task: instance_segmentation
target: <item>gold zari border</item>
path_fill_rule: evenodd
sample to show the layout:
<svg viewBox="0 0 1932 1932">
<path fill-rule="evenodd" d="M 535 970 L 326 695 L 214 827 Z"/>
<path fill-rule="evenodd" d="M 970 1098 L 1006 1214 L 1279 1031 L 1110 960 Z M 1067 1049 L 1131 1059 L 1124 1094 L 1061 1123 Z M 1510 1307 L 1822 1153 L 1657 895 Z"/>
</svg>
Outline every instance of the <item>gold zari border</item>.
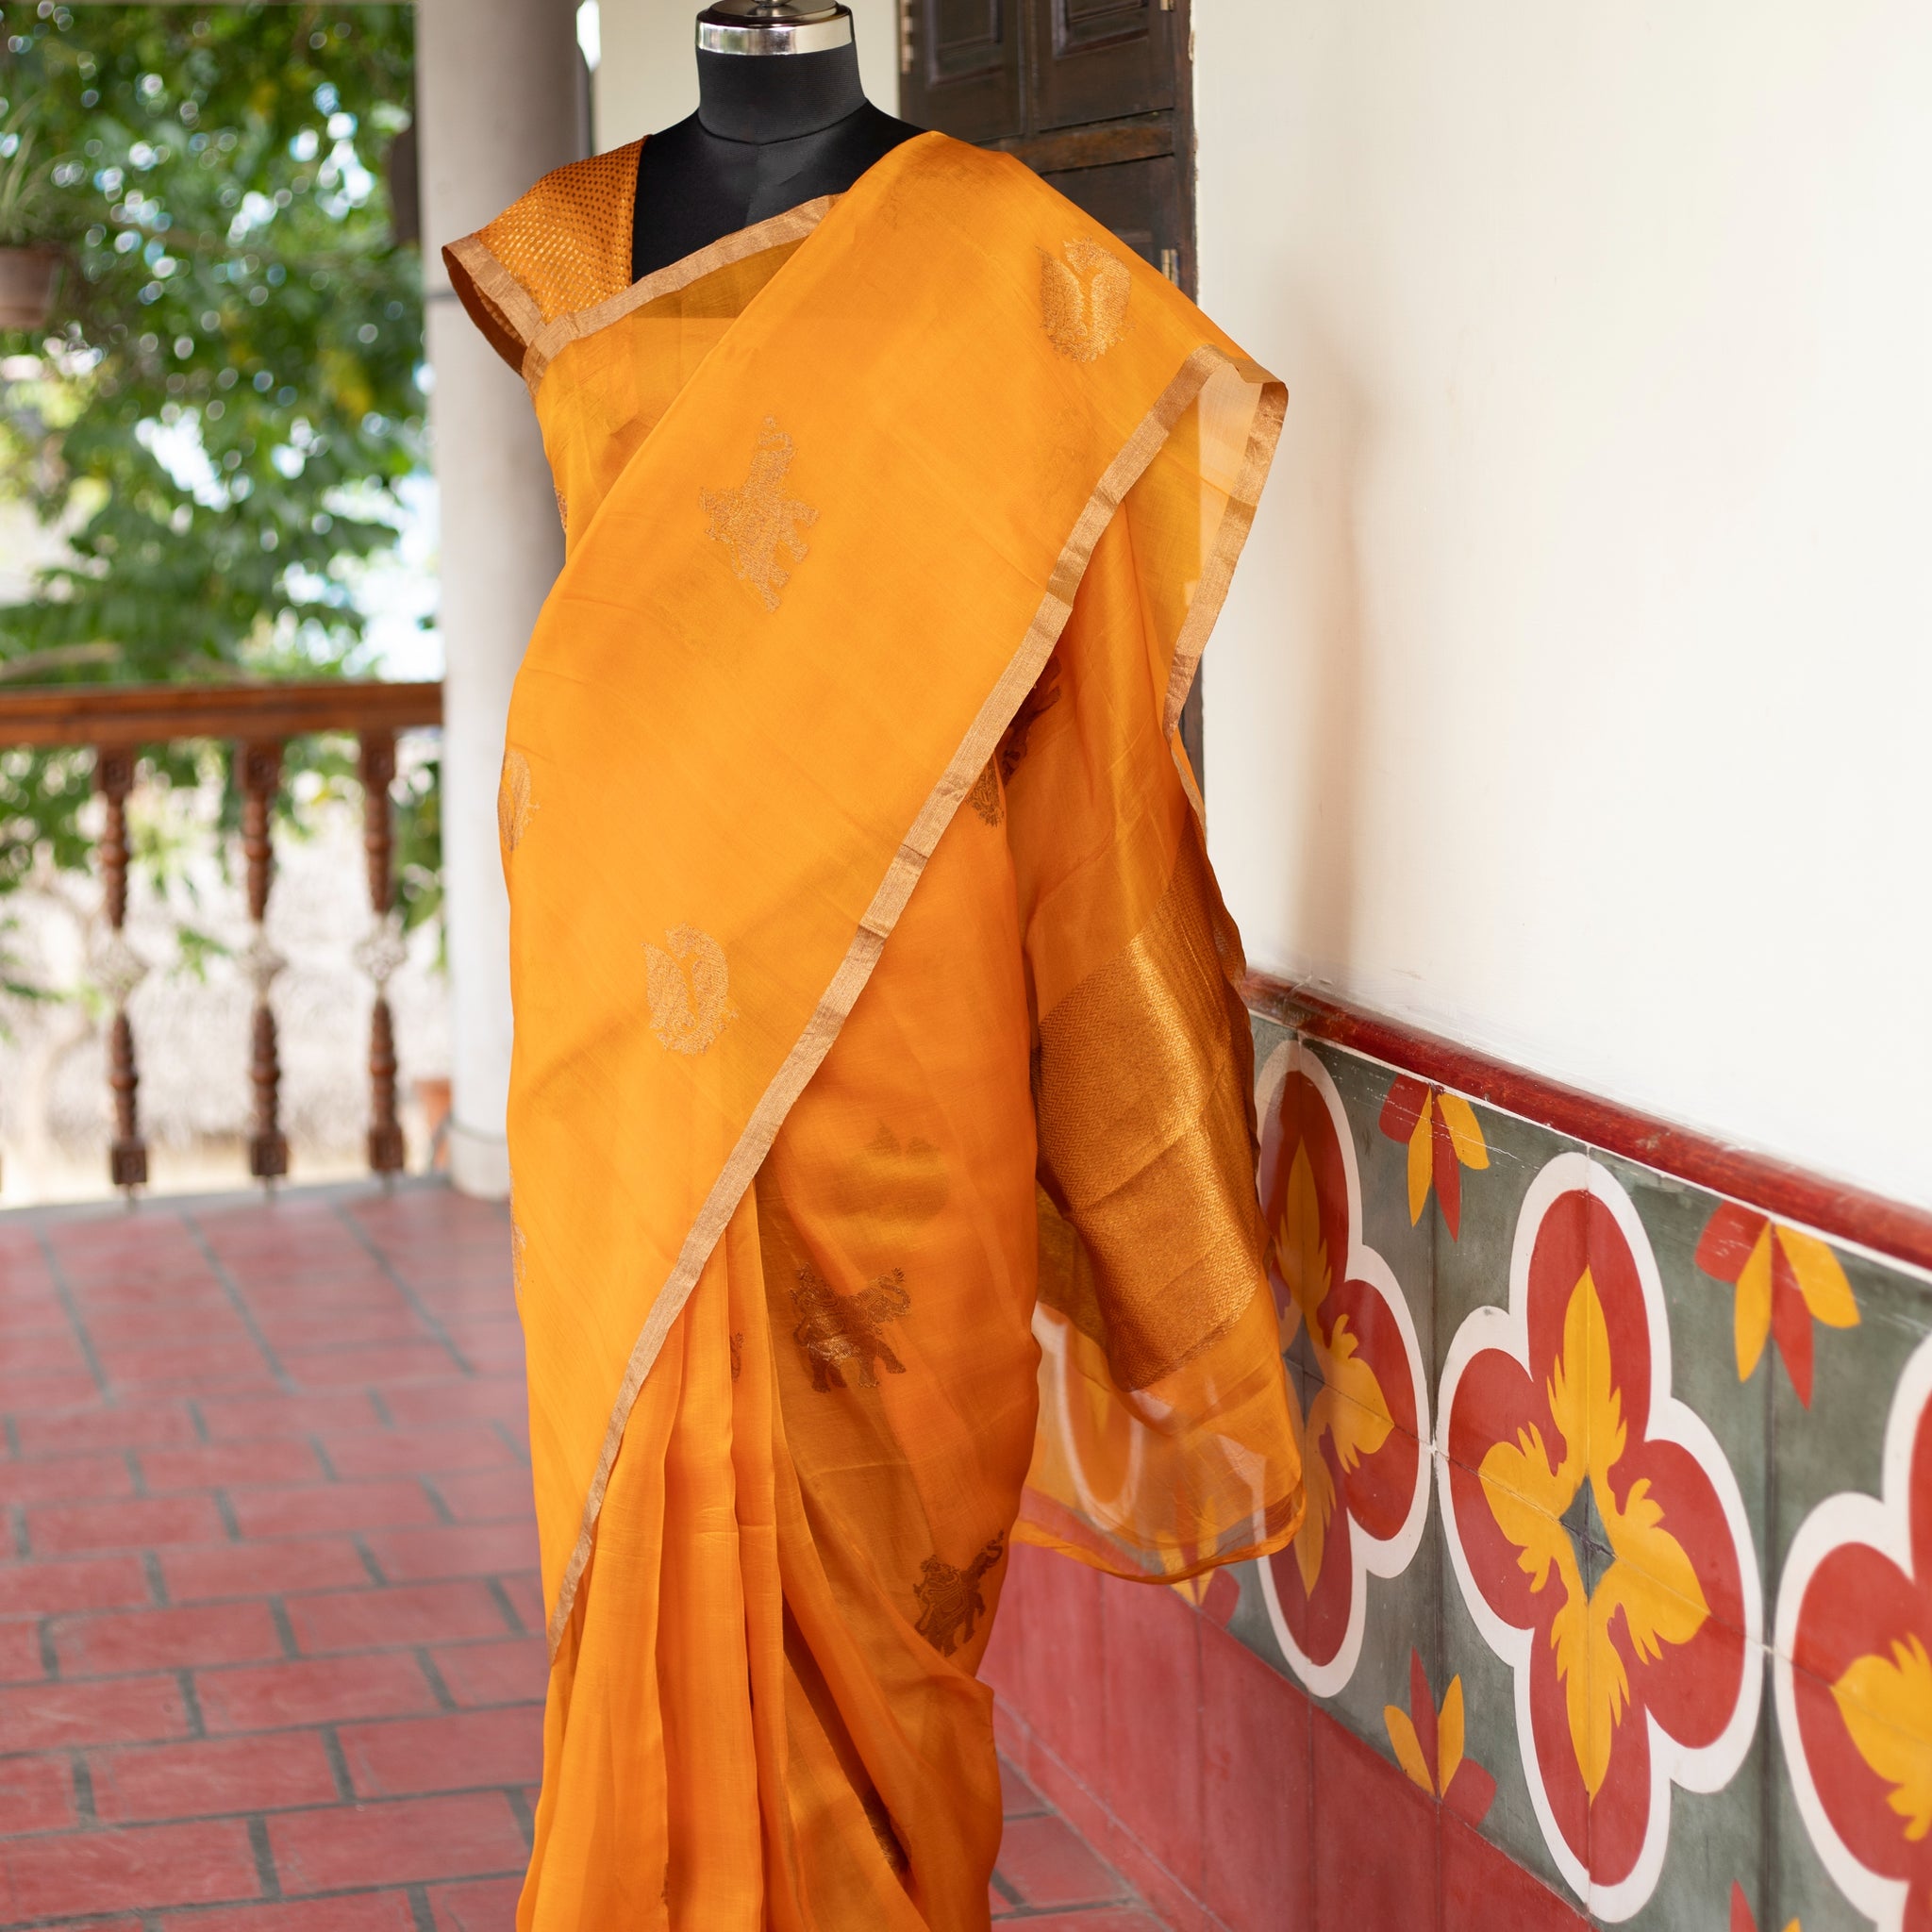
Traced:
<svg viewBox="0 0 1932 1932">
<path fill-rule="evenodd" d="M 1285 414 L 1286 389 L 1258 365 L 1206 344 L 1193 351 L 1105 472 L 1074 527 L 1027 631 L 901 843 L 843 958 L 798 1041 L 770 1083 L 694 1220 L 672 1271 L 653 1302 L 626 1365 L 585 1502 L 579 1533 L 562 1574 L 546 1633 L 553 1659 L 562 1640 L 591 1551 L 603 1499 L 637 1396 L 668 1335 L 799 1095 L 829 1052 L 943 832 L 1038 677 L 1071 615 L 1074 598 L 1103 532 L 1186 410 L 1215 374 L 1228 368 L 1259 391 L 1241 468 L 1176 644 L 1168 694 L 1166 727 L 1170 734 L 1244 543 Z M 758 248 L 810 231 L 832 203 L 829 197 L 730 238 L 659 273 L 675 283 L 649 276 L 620 296 L 582 313 L 586 325 L 558 340 L 558 345 L 754 249 L 735 245 L 756 235 Z M 806 218 L 787 233 L 773 233 L 796 218 Z"/>
<path fill-rule="evenodd" d="M 840 197 L 827 194 L 727 236 L 645 276 L 599 304 L 562 315 L 528 333 L 522 373 L 533 400 L 553 361 L 570 344 L 615 324 L 639 308 L 678 291 L 711 273 L 766 250 L 806 238 L 816 228 Z"/>
</svg>

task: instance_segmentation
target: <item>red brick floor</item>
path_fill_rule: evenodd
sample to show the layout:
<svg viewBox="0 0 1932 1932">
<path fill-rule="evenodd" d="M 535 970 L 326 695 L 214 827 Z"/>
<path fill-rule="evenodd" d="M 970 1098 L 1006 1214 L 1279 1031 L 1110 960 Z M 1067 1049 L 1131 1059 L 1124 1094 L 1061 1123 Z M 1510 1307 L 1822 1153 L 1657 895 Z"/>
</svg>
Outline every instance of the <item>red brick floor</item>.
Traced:
<svg viewBox="0 0 1932 1932">
<path fill-rule="evenodd" d="M 540 1774 L 543 1654 L 523 1388 L 504 1213 L 434 1187 L 287 1191 L 272 1205 L 255 1199 L 0 1217 L 0 1929 L 62 1924 L 92 1932 L 495 1932 L 510 1926 Z M 1015 1774 L 992 1912 L 1032 1932 L 1161 1932 L 1115 1876 Z"/>
</svg>

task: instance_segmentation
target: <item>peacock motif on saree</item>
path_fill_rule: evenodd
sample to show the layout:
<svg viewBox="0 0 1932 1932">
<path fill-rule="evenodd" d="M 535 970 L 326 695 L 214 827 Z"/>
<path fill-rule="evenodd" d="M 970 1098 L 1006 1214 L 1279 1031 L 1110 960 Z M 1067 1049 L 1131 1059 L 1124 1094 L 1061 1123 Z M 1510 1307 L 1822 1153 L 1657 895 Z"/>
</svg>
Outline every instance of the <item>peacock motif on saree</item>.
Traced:
<svg viewBox="0 0 1932 1932">
<path fill-rule="evenodd" d="M 914 1592 L 922 1611 L 916 1626 L 919 1635 L 947 1657 L 972 1637 L 977 1618 L 985 1613 L 986 1606 L 979 1585 L 1004 1554 L 1005 1535 L 996 1533 L 963 1569 L 953 1566 L 936 1555 L 922 1562 L 922 1578 Z"/>
<path fill-rule="evenodd" d="M 739 489 L 701 491 L 701 506 L 708 519 L 708 535 L 728 546 L 733 573 L 754 590 L 768 611 L 778 609 L 779 592 L 790 581 L 790 573 L 778 559 L 781 551 L 795 563 L 804 561 L 808 548 L 801 533 L 818 522 L 819 510 L 786 493 L 784 484 L 795 453 L 792 441 L 769 415 L 761 424 L 746 482 Z"/>
<path fill-rule="evenodd" d="M 848 1296 L 838 1293 L 809 1268 L 800 1268 L 792 1298 L 800 1318 L 793 1333 L 810 1367 L 813 1390 L 821 1392 L 848 1388 L 844 1374 L 853 1374 L 859 1388 L 877 1388 L 877 1366 L 895 1375 L 907 1371 L 881 1331 L 885 1324 L 905 1315 L 911 1307 L 902 1270 L 895 1270 Z"/>
</svg>

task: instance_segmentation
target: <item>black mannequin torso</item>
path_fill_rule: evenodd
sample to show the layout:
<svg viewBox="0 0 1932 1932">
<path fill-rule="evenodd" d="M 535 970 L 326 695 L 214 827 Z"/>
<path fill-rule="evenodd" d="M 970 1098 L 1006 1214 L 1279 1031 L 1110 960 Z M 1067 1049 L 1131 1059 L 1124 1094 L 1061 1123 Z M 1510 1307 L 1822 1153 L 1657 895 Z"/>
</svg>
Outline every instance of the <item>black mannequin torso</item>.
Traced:
<svg viewBox="0 0 1932 1932">
<path fill-rule="evenodd" d="M 701 104 L 696 113 L 645 142 L 640 155 L 633 228 L 632 276 L 635 281 L 741 228 L 823 195 L 842 192 L 888 151 L 922 131 L 883 113 L 867 101 L 860 87 L 856 48 L 849 45 L 817 53 L 752 55 L 697 52 Z"/>
</svg>

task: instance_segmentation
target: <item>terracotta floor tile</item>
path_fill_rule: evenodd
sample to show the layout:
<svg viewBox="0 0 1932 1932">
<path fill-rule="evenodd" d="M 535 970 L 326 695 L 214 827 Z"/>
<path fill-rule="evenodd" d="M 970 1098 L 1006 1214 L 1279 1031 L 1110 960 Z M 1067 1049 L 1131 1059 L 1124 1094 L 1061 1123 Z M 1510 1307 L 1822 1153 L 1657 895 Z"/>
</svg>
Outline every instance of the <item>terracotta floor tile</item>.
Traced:
<svg viewBox="0 0 1932 1932">
<path fill-rule="evenodd" d="M 66 1756 L 0 1757 L 0 1840 L 23 1833 L 63 1830 L 73 1824 L 76 1816 L 73 1774 Z"/>
<path fill-rule="evenodd" d="M 66 1746 L 177 1739 L 191 1734 L 192 1721 L 177 1677 L 172 1674 L 82 1683 L 43 1684 L 0 1690 L 0 1736 L 9 1753 Z"/>
<path fill-rule="evenodd" d="M 134 1491 L 134 1474 L 125 1454 L 108 1451 L 90 1455 L 23 1458 L 0 1463 L 0 1495 L 14 1503 L 108 1499 L 131 1495 Z"/>
<path fill-rule="evenodd" d="M 127 1554 L 91 1557 L 0 1563 L 0 1615 L 46 1615 L 69 1610 L 141 1606 L 153 1601 L 147 1569 L 139 1555 Z"/>
<path fill-rule="evenodd" d="M 534 1635 L 517 1640 L 447 1646 L 432 1651 L 432 1660 L 458 1706 L 476 1707 L 542 1699 L 548 1680 L 547 1649 L 541 1637 Z"/>
<path fill-rule="evenodd" d="M 408 1530 L 386 1529 L 373 1532 L 364 1540 L 386 1578 L 394 1581 L 413 1581 L 525 1570 L 533 1566 L 538 1557 L 533 1502 L 530 1516 L 520 1522 L 485 1524 L 453 1524 Z"/>
<path fill-rule="evenodd" d="M 25 1511 L 29 1548 L 38 1555 L 61 1555 L 96 1550 L 148 1547 L 221 1541 L 225 1528 L 213 1500 L 203 1495 L 178 1495 L 88 1503 L 31 1506 Z"/>
<path fill-rule="evenodd" d="M 242 1439 L 171 1448 L 143 1449 L 136 1457 L 145 1486 L 150 1492 L 216 1488 L 227 1485 L 295 1484 L 320 1482 L 325 1474 L 313 1446 L 295 1437 L 269 1437 L 258 1439 Z"/>
<path fill-rule="evenodd" d="M 441 1932 L 505 1932 L 513 1921 L 539 1780 L 547 1667 L 527 1452 L 527 1413 L 503 1210 L 436 1189 L 347 1203 L 295 1191 L 197 1211 L 196 1221 L 294 1385 L 282 1387 L 176 1210 L 152 1203 L 128 1219 L 47 1222 L 108 1387 L 96 1386 L 37 1250 L 0 1222 L 0 1379 L 14 1406 L 0 1486 L 28 1551 L 0 1564 L 0 1920 L 57 1920 L 64 1932 L 423 1932 L 425 1910 Z M 1045 1932 L 1162 1932 L 1022 1775 L 1005 1775 L 1008 1832 L 993 1905 L 1002 1924 Z M 384 1249 L 415 1302 L 375 1264 L 344 1215 Z M 284 1896 L 262 1896 L 269 1865 Z"/>
<path fill-rule="evenodd" d="M 532 1704 L 339 1728 L 341 1748 L 358 1796 L 375 1798 L 457 1791 L 487 1787 L 514 1787 L 536 1781 L 541 1774 L 543 1713 Z"/>
<path fill-rule="evenodd" d="M 416 1932 L 417 1921 L 407 1890 L 386 1890 L 303 1901 L 286 1899 L 268 1904 L 225 1907 L 180 1915 L 167 1914 L 159 1921 L 164 1932 Z M 505 1932 L 511 1921 L 506 1917 L 495 1925 L 494 1932 Z"/>
<path fill-rule="evenodd" d="M 320 1731 L 291 1731 L 258 1736 L 203 1739 L 174 1744 L 93 1753 L 88 1759 L 95 1810 L 101 1819 L 113 1824 L 175 1820 L 328 1803 L 340 1794 L 327 1750 Z"/>
<path fill-rule="evenodd" d="M 326 1533 L 436 1524 L 441 1519 L 421 1482 L 398 1477 L 357 1482 L 322 1482 L 291 1487 L 233 1488 L 227 1491 L 227 1505 L 243 1539 L 307 1537 Z"/>
<path fill-rule="evenodd" d="M 352 1537 L 334 1537 L 179 1548 L 156 1552 L 156 1562 L 169 1599 L 183 1602 L 352 1586 L 370 1582 L 371 1573 Z"/>
<path fill-rule="evenodd" d="M 282 1641 L 268 1606 L 257 1600 L 181 1607 L 108 1611 L 58 1618 L 48 1627 L 62 1677 L 76 1678 L 269 1659 L 283 1656 Z"/>
<path fill-rule="evenodd" d="M 76 1912 L 146 1908 L 260 1897 L 261 1889 L 246 1823 L 237 1820 L 61 1834 L 0 1841 L 0 1891 L 14 1915 L 29 1920 Z"/>
<path fill-rule="evenodd" d="M 40 1682 L 49 1675 L 42 1646 L 42 1623 L 34 1618 L 0 1619 L 0 1685 Z"/>
<path fill-rule="evenodd" d="M 395 1884 L 476 1875 L 520 1874 L 529 1855 L 509 1800 L 498 1791 L 453 1796 L 407 1799 L 275 1816 L 268 1821 L 269 1842 L 285 1889 L 295 1895 L 355 1884 Z"/>
<path fill-rule="evenodd" d="M 513 1924 L 521 1880 L 505 1878 L 430 1888 L 427 1895 L 438 1932 L 500 1932 Z"/>
<path fill-rule="evenodd" d="M 377 1654 L 354 1657 L 295 1660 L 196 1673 L 195 1685 L 208 1731 L 216 1734 L 422 1713 L 437 1708 L 436 1696 L 413 1656 Z"/>
<path fill-rule="evenodd" d="M 1127 1894 L 1127 1888 L 1058 1814 L 1044 1813 L 1008 1821 L 1006 1826 L 996 1868 L 1007 1888 L 1029 1907 L 1087 1906 L 1119 1900 Z"/>
<path fill-rule="evenodd" d="M 497 1595 L 484 1580 L 462 1578 L 425 1584 L 376 1587 L 288 1597 L 284 1607 L 299 1649 L 306 1655 L 506 1637 L 515 1630 Z"/>
<path fill-rule="evenodd" d="M 325 1432 L 318 1441 L 338 1476 L 349 1478 L 402 1474 L 434 1474 L 482 1468 L 522 1467 L 521 1462 L 499 1434 L 487 1424 L 458 1423 L 434 1426 Z"/>
</svg>

